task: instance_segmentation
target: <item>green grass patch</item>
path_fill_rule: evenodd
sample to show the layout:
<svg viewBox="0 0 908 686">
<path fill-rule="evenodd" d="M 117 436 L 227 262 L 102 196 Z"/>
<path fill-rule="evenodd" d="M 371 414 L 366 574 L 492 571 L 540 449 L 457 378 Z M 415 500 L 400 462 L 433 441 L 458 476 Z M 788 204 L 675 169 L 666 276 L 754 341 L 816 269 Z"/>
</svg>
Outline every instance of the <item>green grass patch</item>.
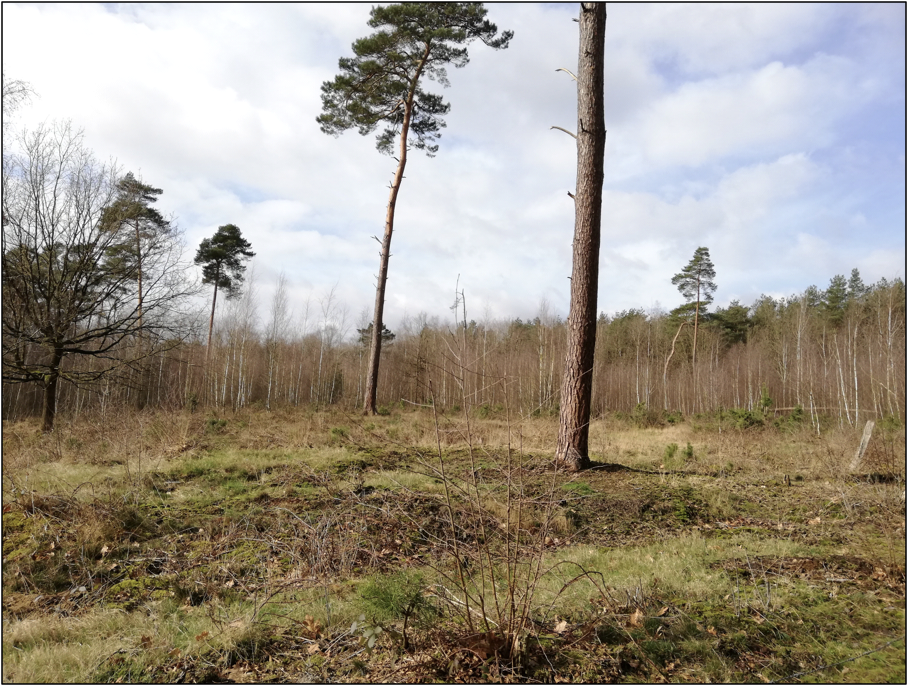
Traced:
<svg viewBox="0 0 908 686">
<path fill-rule="evenodd" d="M 596 490 L 588 483 L 581 481 L 571 481 L 560 486 L 561 490 L 576 496 L 590 496 L 596 494 Z"/>
</svg>

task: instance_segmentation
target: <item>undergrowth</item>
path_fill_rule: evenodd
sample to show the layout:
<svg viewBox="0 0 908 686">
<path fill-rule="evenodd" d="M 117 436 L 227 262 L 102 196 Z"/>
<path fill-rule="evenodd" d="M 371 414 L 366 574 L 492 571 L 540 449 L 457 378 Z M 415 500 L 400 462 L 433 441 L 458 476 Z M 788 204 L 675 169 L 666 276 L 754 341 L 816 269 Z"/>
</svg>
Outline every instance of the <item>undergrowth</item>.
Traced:
<svg viewBox="0 0 908 686">
<path fill-rule="evenodd" d="M 43 436 L 36 421 L 3 425 L 3 678 L 5 682 L 402 681 L 888 681 L 905 679 L 904 427 L 881 421 L 860 470 L 849 472 L 858 432 L 787 423 L 738 426 L 699 419 L 653 422 L 646 418 L 602 417 L 590 426 L 594 468 L 575 476 L 554 472 L 550 447 L 557 428 L 555 417 L 510 417 L 507 407 L 472 408 L 465 401 L 459 414 L 436 415 L 431 408 L 387 407 L 387 414 L 364 419 L 334 411 L 244 412 L 219 416 L 141 414 L 61 424 L 54 436 Z"/>
</svg>

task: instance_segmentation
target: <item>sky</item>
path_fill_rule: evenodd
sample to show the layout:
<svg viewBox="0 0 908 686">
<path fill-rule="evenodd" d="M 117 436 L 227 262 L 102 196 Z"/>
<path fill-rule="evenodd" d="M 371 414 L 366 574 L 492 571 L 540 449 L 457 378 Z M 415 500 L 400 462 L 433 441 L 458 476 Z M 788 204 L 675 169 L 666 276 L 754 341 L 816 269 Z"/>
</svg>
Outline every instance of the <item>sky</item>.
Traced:
<svg viewBox="0 0 908 686">
<path fill-rule="evenodd" d="M 606 151 L 598 311 L 613 313 L 632 308 L 665 312 L 685 302 L 672 281 L 701 245 L 708 248 L 717 273 L 714 307 L 797 294 L 857 267 L 866 283 L 906 276 L 905 3 L 754 4 L 609 4 L 605 50 Z M 297 315 L 333 295 L 358 326 L 371 320 L 378 263 L 390 181 L 397 163 L 354 129 L 336 138 L 319 131 L 320 85 L 338 73 L 338 58 L 352 56 L 351 42 L 368 34 L 369 4 L 29 4 L 2 4 L 3 74 L 29 82 L 38 95 L 16 115 L 17 127 L 67 118 L 84 130 L 87 147 L 164 191 L 156 205 L 184 231 L 187 258 L 223 224 L 237 224 L 256 253 L 251 272 L 263 321 L 281 272 L 287 280 L 291 308 Z M 576 86 L 560 68 L 577 70 L 578 4 L 488 4 L 490 21 L 515 34 L 508 49 L 496 51 L 474 42 L 466 68 L 449 70 L 450 88 L 424 83 L 451 104 L 436 158 L 412 150 L 397 205 L 384 320 L 391 329 L 422 313 L 448 321 L 457 288 L 465 292 L 468 319 L 531 319 L 544 310 L 566 318 L 569 298 L 576 150 L 574 140 L 551 126 L 576 129 Z"/>
</svg>

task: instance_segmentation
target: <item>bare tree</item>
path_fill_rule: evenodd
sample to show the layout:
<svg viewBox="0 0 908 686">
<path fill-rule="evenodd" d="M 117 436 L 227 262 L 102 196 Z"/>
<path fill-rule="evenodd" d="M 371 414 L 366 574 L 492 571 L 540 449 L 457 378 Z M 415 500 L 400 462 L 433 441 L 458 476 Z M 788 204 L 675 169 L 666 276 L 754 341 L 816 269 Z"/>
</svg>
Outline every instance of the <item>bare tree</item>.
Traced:
<svg viewBox="0 0 908 686">
<path fill-rule="evenodd" d="M 179 338 L 176 316 L 189 281 L 179 263 L 179 246 L 173 242 L 160 245 L 154 256 L 146 254 L 141 310 L 137 290 L 137 262 L 118 258 L 119 248 L 129 239 L 123 227 L 101 221 L 105 210 L 116 198 L 118 171 L 114 164 L 100 164 L 84 146 L 81 133 L 73 131 L 69 123 L 46 125 L 20 135 L 18 143 L 22 152 L 3 156 L 2 241 L 2 327 L 3 381 L 36 383 L 44 390 L 43 431 L 53 430 L 59 379 L 82 385 L 136 364 L 141 357 L 158 353 L 150 338 L 153 333 L 175 345 Z M 64 368 L 64 359 L 89 355 L 94 361 L 88 369 Z M 146 331 L 151 344 L 146 349 L 120 345 Z"/>
<path fill-rule="evenodd" d="M 253 263 L 239 298 L 232 301 L 226 315 L 227 322 L 228 358 L 226 369 L 230 369 L 232 380 L 230 387 L 231 401 L 235 410 L 246 404 L 251 393 L 257 360 L 259 359 L 254 347 L 257 341 L 257 331 L 260 320 L 257 313 L 258 307 L 258 288 L 255 264 Z"/>
<path fill-rule="evenodd" d="M 10 123 L 20 106 L 31 99 L 35 95 L 35 91 L 28 82 L 16 79 L 8 79 L 5 73 L 2 76 L 2 103 L 3 125 L 3 144 L 5 149 L 7 146 L 7 135 Z"/>
<path fill-rule="evenodd" d="M 562 382 L 559 433 L 555 459 L 563 467 L 575 471 L 589 466 L 588 443 L 592 388 L 592 374 L 595 345 L 601 212 L 605 138 L 603 79 L 606 9 L 604 3 L 581 3 L 578 73 L 576 77 L 578 89 L 577 161 L 577 189 L 575 199 L 575 226 L 570 311 L 568 321 L 568 341 Z"/>
<path fill-rule="evenodd" d="M 281 347 L 286 338 L 290 323 L 289 301 L 287 290 L 287 279 L 283 270 L 279 276 L 277 287 L 273 297 L 270 312 L 270 318 L 267 329 L 265 343 L 268 353 L 268 371 L 266 408 L 270 410 L 279 365 L 281 361 L 280 356 Z"/>
</svg>

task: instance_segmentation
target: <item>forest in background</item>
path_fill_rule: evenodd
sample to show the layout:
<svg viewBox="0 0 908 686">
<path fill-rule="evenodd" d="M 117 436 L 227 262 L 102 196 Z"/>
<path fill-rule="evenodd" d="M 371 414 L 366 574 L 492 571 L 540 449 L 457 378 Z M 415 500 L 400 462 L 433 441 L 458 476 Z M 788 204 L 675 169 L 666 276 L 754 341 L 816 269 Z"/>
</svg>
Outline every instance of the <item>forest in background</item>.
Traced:
<svg viewBox="0 0 908 686">
<path fill-rule="evenodd" d="M 905 420 L 905 288 L 901 278 L 865 286 L 855 269 L 849 279 L 836 275 L 824 291 L 812 286 L 800 294 L 778 300 L 765 295 L 749 306 L 736 302 L 701 316 L 696 369 L 692 365 L 692 327 L 683 323 L 692 316 L 685 305 L 667 313 L 635 309 L 599 317 L 593 383 L 593 416 L 608 412 L 636 413 L 649 422 L 671 421 L 676 415 L 728 411 L 741 423 L 762 422 L 767 415 L 781 413 L 820 427 L 827 421 L 842 426 L 888 417 Z M 370 329 L 354 326 L 345 306 L 331 293 L 293 313 L 283 278 L 270 304 L 262 308 L 256 299 L 254 281 L 218 314 L 207 375 L 205 369 L 206 346 L 202 326 L 190 339 L 159 346 L 160 353 L 130 364 L 92 384 L 62 383 L 59 389 L 58 412 L 68 415 L 123 408 L 204 409 L 334 405 L 351 411 L 362 407 Z M 534 320 L 473 320 L 461 305 L 446 319 L 422 314 L 405 318 L 396 331 L 386 332 L 378 401 L 386 410 L 393 403 L 435 404 L 443 410 L 458 410 L 465 404 L 484 412 L 508 409 L 523 416 L 556 413 L 566 341 L 565 321 L 543 302 Z M 41 414 L 42 390 L 35 384 L 3 384 L 3 419 L 11 420 Z M 61 379 L 88 378 L 95 358 L 83 354 L 64 359 Z M 135 352 L 128 338 L 120 344 L 124 361 Z"/>
<path fill-rule="evenodd" d="M 51 431 L 54 417 L 125 408 L 211 410 L 312 405 L 362 411 L 367 382 L 372 328 L 366 312 L 354 320 L 333 291 L 302 303 L 291 302 L 283 274 L 269 303 L 259 302 L 254 276 L 244 286 L 240 260 L 231 278 L 214 267 L 226 258 L 200 249 L 194 262 L 205 265 L 203 284 L 218 283 L 225 291 L 212 325 L 194 296 L 204 293 L 183 253 L 182 233 L 174 220 L 153 207 L 162 191 L 109 163 L 101 163 L 84 144 L 82 132 L 64 121 L 14 133 L 4 127 L 3 186 L 3 420 L 16 420 L 44 413 L 44 431 Z M 855 268 L 849 278 L 836 274 L 824 290 L 814 286 L 785 298 L 761 297 L 750 305 L 735 301 L 710 313 L 711 291 L 683 293 L 688 302 L 670 311 L 632 309 L 597 318 L 591 413 L 634 413 L 645 422 L 662 423 L 684 415 L 728 411 L 739 424 L 762 423 L 768 414 L 782 413 L 821 429 L 824 422 L 843 427 L 889 416 L 901 424 L 905 415 L 905 283 L 899 278 L 866 285 Z M 459 283 L 451 313 L 407 315 L 392 333 L 379 322 L 383 350 L 376 409 L 387 411 L 392 403 L 434 404 L 445 411 L 473 407 L 528 416 L 558 413 L 568 334 L 566 322 L 543 301 L 533 320 L 476 318 Z M 29 84 L 3 78 L 4 117 L 32 97 Z M 244 240 L 243 258 L 255 255 Z"/>
</svg>

